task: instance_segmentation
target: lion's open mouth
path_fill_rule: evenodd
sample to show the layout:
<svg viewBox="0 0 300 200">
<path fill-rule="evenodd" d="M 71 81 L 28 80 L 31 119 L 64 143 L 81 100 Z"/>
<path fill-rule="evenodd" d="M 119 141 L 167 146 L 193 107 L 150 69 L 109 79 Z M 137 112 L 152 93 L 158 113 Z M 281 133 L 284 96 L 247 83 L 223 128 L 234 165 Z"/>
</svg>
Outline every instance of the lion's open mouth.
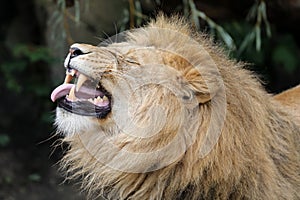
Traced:
<svg viewBox="0 0 300 200">
<path fill-rule="evenodd" d="M 63 84 L 59 86 L 53 91 L 51 95 L 51 99 L 54 103 L 57 100 L 58 106 L 72 113 L 80 115 L 89 116 L 93 116 L 98 118 L 102 118 L 106 117 L 111 110 L 111 96 L 100 83 L 89 78 L 75 69 L 68 68 L 66 74 L 65 80 Z"/>
</svg>

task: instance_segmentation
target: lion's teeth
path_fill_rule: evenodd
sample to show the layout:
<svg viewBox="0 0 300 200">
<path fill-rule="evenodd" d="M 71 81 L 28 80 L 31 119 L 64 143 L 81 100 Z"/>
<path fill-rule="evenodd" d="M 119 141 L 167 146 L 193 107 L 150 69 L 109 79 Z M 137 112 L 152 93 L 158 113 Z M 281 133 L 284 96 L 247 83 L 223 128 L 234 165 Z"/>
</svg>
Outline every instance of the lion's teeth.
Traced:
<svg viewBox="0 0 300 200">
<path fill-rule="evenodd" d="M 71 70 L 70 74 L 73 76 L 75 75 L 77 71 L 75 70 Z"/>
<path fill-rule="evenodd" d="M 103 100 L 99 95 L 97 98 L 97 101 L 103 102 Z"/>
<path fill-rule="evenodd" d="M 96 98 L 94 98 L 94 104 L 102 103 L 103 101 L 103 99 L 99 96 Z"/>
<path fill-rule="evenodd" d="M 66 72 L 66 76 L 64 82 L 64 84 L 70 83 L 74 76 L 77 72 L 77 70 L 71 69 L 67 69 Z"/>
<path fill-rule="evenodd" d="M 68 98 L 73 101 L 77 100 L 76 99 L 75 92 L 75 87 L 73 86 L 70 91 L 69 94 Z"/>
<path fill-rule="evenodd" d="M 76 92 L 78 92 L 80 88 L 87 79 L 88 79 L 85 75 L 81 74 L 78 76 L 78 78 L 76 86 Z"/>
<path fill-rule="evenodd" d="M 108 101 L 108 97 L 106 96 L 105 95 L 102 99 L 104 100 L 102 101 Z"/>
<path fill-rule="evenodd" d="M 64 84 L 70 83 L 73 77 L 71 75 L 67 74 L 64 81 Z"/>
</svg>

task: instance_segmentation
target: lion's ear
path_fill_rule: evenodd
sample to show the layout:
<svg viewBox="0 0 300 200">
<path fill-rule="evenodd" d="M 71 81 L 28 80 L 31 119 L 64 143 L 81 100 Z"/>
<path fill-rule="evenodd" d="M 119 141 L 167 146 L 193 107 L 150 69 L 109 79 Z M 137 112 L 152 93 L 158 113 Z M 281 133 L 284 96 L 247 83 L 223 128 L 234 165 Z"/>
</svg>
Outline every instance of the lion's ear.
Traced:
<svg viewBox="0 0 300 200">
<path fill-rule="evenodd" d="M 220 86 L 219 82 L 220 82 L 219 74 L 216 70 L 216 67 L 213 66 L 212 63 L 203 61 L 199 62 L 199 64 L 195 63 L 193 64 L 183 57 L 177 54 L 172 53 L 168 52 L 162 52 L 163 63 L 174 68 L 181 73 L 183 80 L 181 80 L 182 84 L 187 85 L 198 100 L 202 104 L 207 102 L 211 100 L 216 94 Z M 200 65 L 201 62 L 201 67 Z"/>
<path fill-rule="evenodd" d="M 200 70 L 196 67 L 189 67 L 184 70 L 183 76 L 188 85 L 188 86 L 196 97 L 199 103 L 201 104 L 205 103 L 209 101 L 216 95 L 218 90 L 220 88 L 218 79 L 215 75 L 210 73 L 205 76 L 205 74 L 201 74 Z"/>
</svg>

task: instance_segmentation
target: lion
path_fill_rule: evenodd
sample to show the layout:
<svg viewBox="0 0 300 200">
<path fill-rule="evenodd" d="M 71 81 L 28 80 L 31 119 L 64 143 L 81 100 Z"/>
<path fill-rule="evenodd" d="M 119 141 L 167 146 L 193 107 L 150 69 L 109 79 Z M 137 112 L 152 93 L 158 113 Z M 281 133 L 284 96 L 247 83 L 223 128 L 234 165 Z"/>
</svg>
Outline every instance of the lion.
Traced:
<svg viewBox="0 0 300 200">
<path fill-rule="evenodd" d="M 51 100 L 58 103 L 55 122 L 58 132 L 64 136 L 63 142 L 67 143 L 69 147 L 61 163 L 68 179 L 82 179 L 82 187 L 90 198 L 102 197 L 106 199 L 270 199 L 300 199 L 300 128 L 299 123 L 289 109 L 265 91 L 257 76 L 245 68 L 246 64 L 228 58 L 227 54 L 205 34 L 198 33 L 181 17 L 166 17 L 161 15 L 144 27 L 128 31 L 104 42 L 97 46 L 86 44 L 73 44 L 65 61 L 66 75 L 65 81 L 52 92 Z"/>
</svg>

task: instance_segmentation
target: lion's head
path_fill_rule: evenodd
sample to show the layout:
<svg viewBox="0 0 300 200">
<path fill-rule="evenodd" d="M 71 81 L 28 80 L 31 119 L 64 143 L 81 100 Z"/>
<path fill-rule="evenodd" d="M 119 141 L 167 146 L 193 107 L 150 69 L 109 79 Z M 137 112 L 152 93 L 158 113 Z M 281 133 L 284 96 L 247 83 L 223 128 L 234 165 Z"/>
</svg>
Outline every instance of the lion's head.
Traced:
<svg viewBox="0 0 300 200">
<path fill-rule="evenodd" d="M 273 145 L 266 145 L 271 132 L 271 124 L 279 118 L 274 110 L 276 106 L 261 88 L 259 82 L 247 71 L 242 69 L 240 64 L 227 59 L 223 52 L 204 35 L 194 33 L 182 19 L 166 19 L 162 16 L 145 27 L 129 31 L 97 46 L 82 44 L 73 44 L 65 61 L 66 75 L 65 82 L 53 91 L 51 98 L 58 103 L 56 123 L 59 132 L 64 133 L 65 139 L 70 145 L 70 149 L 63 162 L 72 176 L 84 176 L 83 186 L 89 190 L 110 198 L 160 199 L 214 197 L 224 198 L 259 197 L 266 195 L 277 196 L 280 192 L 254 190 L 254 187 L 270 188 L 268 184 L 279 191 L 281 186 L 275 183 L 279 180 L 287 183 L 284 177 L 269 169 L 273 161 L 268 154 Z M 268 183 L 260 182 L 256 179 L 266 179 Z M 274 173 L 278 177 L 274 180 L 270 174 Z M 282 127 L 287 128 L 287 119 Z"/>
</svg>

